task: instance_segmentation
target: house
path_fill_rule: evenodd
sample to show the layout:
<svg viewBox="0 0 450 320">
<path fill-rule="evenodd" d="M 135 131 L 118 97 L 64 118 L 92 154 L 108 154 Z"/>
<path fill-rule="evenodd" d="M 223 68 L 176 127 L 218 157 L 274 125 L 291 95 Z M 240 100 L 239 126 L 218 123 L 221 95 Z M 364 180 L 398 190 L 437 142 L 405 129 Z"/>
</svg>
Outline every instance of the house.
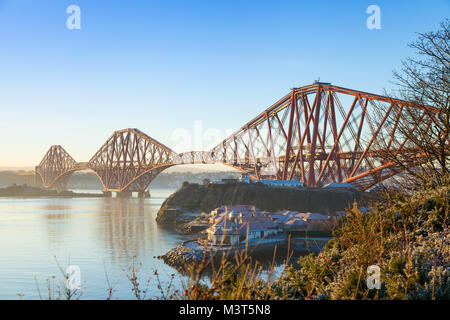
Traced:
<svg viewBox="0 0 450 320">
<path fill-rule="evenodd" d="M 297 180 L 276 180 L 262 179 L 262 180 L 255 181 L 257 182 L 266 185 L 274 187 L 293 188 L 302 188 L 306 186 L 301 182 Z"/>
<path fill-rule="evenodd" d="M 274 187 L 295 188 L 305 187 L 305 185 L 301 182 L 297 180 L 279 180 L 265 179 L 255 180 L 251 178 L 248 174 L 241 174 L 239 178 L 239 182 L 244 183 L 250 184 L 251 183 L 259 183 L 270 186 Z"/>
<path fill-rule="evenodd" d="M 227 213 L 222 213 L 218 218 L 214 218 L 215 222 L 211 227 L 207 229 L 208 240 L 211 244 L 215 246 L 220 245 L 235 245 L 239 244 L 239 240 L 240 234 L 239 230 L 236 228 L 236 222 L 231 219 L 227 218 Z"/>
<path fill-rule="evenodd" d="M 272 214 L 269 216 L 272 221 L 276 223 L 285 231 L 291 231 L 316 230 L 320 230 L 324 228 L 328 225 L 332 223 L 331 217 L 327 215 L 319 213 L 302 213 L 294 211 L 286 210 Z"/>
<path fill-rule="evenodd" d="M 254 206 L 250 205 L 235 205 L 233 206 L 222 206 L 211 211 L 210 214 L 210 221 L 211 223 L 215 223 L 214 218 L 215 220 L 215 217 L 223 213 L 228 212 L 235 211 L 240 213 L 246 216 L 259 215 L 263 214 L 263 211 L 262 211 Z"/>
<path fill-rule="evenodd" d="M 237 245 L 248 242 L 256 241 L 266 237 L 276 235 L 281 231 L 278 224 L 273 221 L 270 217 L 265 216 L 263 212 L 253 206 L 223 206 L 212 211 L 210 220 L 213 225 L 207 229 L 208 240 L 213 246 L 224 245 Z"/>
<path fill-rule="evenodd" d="M 239 179 L 229 178 L 225 178 L 223 179 L 218 180 L 214 180 L 210 183 L 215 184 L 235 184 L 239 182 Z"/>
<path fill-rule="evenodd" d="M 308 222 L 307 222 L 302 219 L 293 218 L 286 221 L 283 226 L 285 231 L 292 230 L 305 230 L 307 229 L 309 225 Z"/>
</svg>

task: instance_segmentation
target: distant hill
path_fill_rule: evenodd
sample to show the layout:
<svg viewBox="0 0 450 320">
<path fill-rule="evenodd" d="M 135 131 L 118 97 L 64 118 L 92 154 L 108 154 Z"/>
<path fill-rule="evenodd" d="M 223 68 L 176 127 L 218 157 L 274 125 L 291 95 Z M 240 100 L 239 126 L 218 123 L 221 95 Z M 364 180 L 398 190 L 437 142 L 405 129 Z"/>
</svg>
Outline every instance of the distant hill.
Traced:
<svg viewBox="0 0 450 320">
<path fill-rule="evenodd" d="M 12 171 L 16 172 L 19 171 L 33 171 L 34 169 L 35 168 L 31 166 L 21 167 L 12 167 L 0 166 L 0 172 L 5 171 Z"/>
<path fill-rule="evenodd" d="M 10 186 L 14 184 L 19 185 L 23 185 L 25 184 L 30 186 L 34 186 L 35 184 L 35 179 L 34 172 L 30 171 L 0 171 L 0 187 L 3 187 Z"/>
</svg>

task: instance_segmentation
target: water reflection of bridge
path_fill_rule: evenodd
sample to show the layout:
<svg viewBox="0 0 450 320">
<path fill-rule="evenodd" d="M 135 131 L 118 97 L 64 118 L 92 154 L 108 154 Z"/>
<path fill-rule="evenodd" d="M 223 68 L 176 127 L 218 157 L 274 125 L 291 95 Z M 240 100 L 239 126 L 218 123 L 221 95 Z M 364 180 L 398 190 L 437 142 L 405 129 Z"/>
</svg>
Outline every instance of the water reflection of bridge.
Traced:
<svg viewBox="0 0 450 320">
<path fill-rule="evenodd" d="M 156 213 L 162 202 L 170 193 L 169 191 L 156 190 L 156 199 L 148 201 L 140 199 L 112 199 L 108 198 L 96 199 L 78 199 L 74 201 L 67 199 L 49 199 L 37 203 L 42 222 L 36 229 L 43 227 L 48 237 L 48 245 L 53 252 L 69 252 L 71 257 L 76 258 L 76 253 L 83 249 L 88 242 L 90 248 L 96 248 L 84 258 L 92 258 L 99 262 L 104 258 L 116 266 L 107 266 L 121 269 L 128 266 L 134 257 L 148 261 L 155 255 L 160 255 L 173 246 L 183 237 L 173 232 L 161 230 L 155 219 Z M 64 263 L 63 256 L 58 255 L 59 261 Z"/>
<path fill-rule="evenodd" d="M 73 172 L 81 170 L 92 170 L 97 175 L 106 191 L 127 194 L 136 191 L 143 197 L 151 181 L 164 170 L 174 165 L 202 163 L 217 163 L 227 165 L 249 174 L 255 179 L 300 180 L 308 186 L 320 186 L 330 182 L 349 182 L 360 189 L 365 190 L 401 172 L 405 167 L 389 161 L 386 157 L 387 152 L 417 155 L 404 157 L 405 164 L 416 164 L 421 154 L 410 146 L 408 138 L 400 138 L 395 134 L 399 123 L 408 128 L 407 117 L 411 112 L 418 113 L 425 126 L 430 126 L 438 110 L 424 106 L 418 106 L 396 99 L 338 87 L 323 83 L 316 83 L 308 86 L 296 88 L 209 151 L 195 151 L 179 154 L 137 129 L 127 129 L 116 131 L 88 162 L 77 162 L 60 146 L 52 146 L 36 169 L 36 174 L 41 177 L 45 188 L 64 188 Z M 410 132 L 416 129 L 411 125 Z"/>
</svg>

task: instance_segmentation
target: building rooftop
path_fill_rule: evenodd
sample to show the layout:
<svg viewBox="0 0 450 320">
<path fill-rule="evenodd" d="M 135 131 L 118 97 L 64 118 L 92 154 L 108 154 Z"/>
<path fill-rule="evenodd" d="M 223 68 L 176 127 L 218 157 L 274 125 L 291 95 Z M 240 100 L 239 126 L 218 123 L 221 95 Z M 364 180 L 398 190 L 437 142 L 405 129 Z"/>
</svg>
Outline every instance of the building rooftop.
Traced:
<svg viewBox="0 0 450 320">
<path fill-rule="evenodd" d="M 262 215 L 261 210 L 258 215 L 253 215 L 253 211 L 229 211 L 225 211 L 214 217 L 214 223 L 211 227 L 211 231 L 216 230 L 217 234 L 221 234 L 224 232 L 220 229 L 229 229 L 238 230 L 241 234 L 245 234 L 248 228 L 250 233 L 251 232 L 261 231 L 269 229 L 274 229 L 278 227 L 278 224 L 276 223 L 269 217 Z"/>
<path fill-rule="evenodd" d="M 355 188 L 352 184 L 348 183 L 342 183 L 332 182 L 334 183 L 330 183 L 322 187 L 325 188 Z"/>
</svg>

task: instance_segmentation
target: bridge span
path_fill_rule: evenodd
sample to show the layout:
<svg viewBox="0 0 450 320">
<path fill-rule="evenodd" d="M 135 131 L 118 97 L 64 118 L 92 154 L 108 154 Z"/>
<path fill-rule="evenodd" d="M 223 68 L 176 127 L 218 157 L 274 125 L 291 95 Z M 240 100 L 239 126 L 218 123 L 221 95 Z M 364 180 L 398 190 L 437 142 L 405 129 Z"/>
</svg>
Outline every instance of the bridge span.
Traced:
<svg viewBox="0 0 450 320">
<path fill-rule="evenodd" d="M 91 170 L 97 175 L 106 192 L 145 192 L 151 182 L 159 173 L 172 166 L 184 164 L 225 164 L 250 175 L 254 179 L 300 180 L 308 186 L 321 186 L 331 182 L 347 182 L 362 190 L 366 190 L 387 179 L 400 173 L 405 167 L 389 161 L 386 156 L 387 152 L 401 153 L 407 166 L 417 166 L 423 157 L 407 136 L 399 133 L 399 127 L 406 128 L 413 134 L 415 127 L 407 123 L 412 114 L 422 120 L 425 126 L 431 127 L 439 110 L 428 106 L 419 106 L 397 99 L 344 88 L 325 83 L 316 83 L 294 89 L 209 151 L 176 152 L 137 129 L 125 129 L 114 132 L 88 162 L 76 162 L 64 148 L 58 145 L 52 146 L 36 168 L 36 175 L 41 177 L 45 188 L 64 189 L 70 176 L 76 171 Z"/>
</svg>

